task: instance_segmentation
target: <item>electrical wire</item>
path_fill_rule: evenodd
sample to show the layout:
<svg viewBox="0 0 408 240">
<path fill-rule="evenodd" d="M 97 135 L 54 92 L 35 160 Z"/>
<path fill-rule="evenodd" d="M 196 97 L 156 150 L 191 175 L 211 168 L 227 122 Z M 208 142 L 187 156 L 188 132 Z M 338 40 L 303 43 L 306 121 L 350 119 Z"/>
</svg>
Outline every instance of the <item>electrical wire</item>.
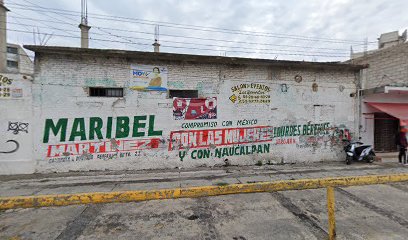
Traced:
<svg viewBox="0 0 408 240">
<path fill-rule="evenodd" d="M 164 40 L 167 42 L 185 44 L 190 44 L 197 45 L 214 47 L 229 48 L 236 48 L 250 50 L 257 50 L 253 48 L 240 47 L 234 46 L 223 46 L 211 44 L 203 44 L 197 43 L 183 42 L 167 40 Z M 123 39 L 127 41 L 132 41 L 126 36 L 120 35 L 109 33 L 111 32 L 103 31 L 108 33 L 109 35 Z M 311 49 L 331 49 L 329 48 L 323 48 L 304 46 L 298 46 L 282 45 L 280 46 L 295 47 L 301 47 Z M 24 1 L 34 5 L 38 8 L 47 9 L 52 9 L 50 8 L 45 8 L 25 0 L 22 1 Z M 259 49 L 262 50 L 272 50 L 278 52 L 284 52 L 288 50 L 263 49 Z M 258 45 L 257 43 L 249 42 L 245 42 L 247 45 L 248 44 Z M 311 51 L 293 51 L 296 52 L 304 52 L 308 53 Z M 20 4 L 15 4 L 17 5 L 31 7 L 31 6 Z M 54 10 L 67 12 L 65 10 L 55 9 Z M 228 42 L 237 43 L 236 41 L 228 41 L 228 40 L 224 42 Z M 102 30 L 101 26 L 96 28 L 101 31 Z M 123 31 L 123 29 L 111 29 L 114 30 L 119 30 Z M 222 39 L 210 39 L 219 41 Z M 279 44 L 269 44 L 277 46 Z M 325 52 L 315 52 L 318 53 L 327 53 Z M 168 35 L 174 37 L 179 37 L 172 35 Z M 154 34 L 152 33 L 146 33 L 149 34 Z M 332 49 L 335 50 L 340 50 L 338 49 Z M 244 43 L 244 42 L 240 42 L 238 43 Z M 72 11 L 70 12 L 74 12 L 76 11 Z M 288 51 L 292 51 L 294 50 L 290 50 Z M 334 54 L 332 53 L 330 52 L 330 54 Z M 134 37 L 131 38 L 134 39 Z M 71 19 L 73 18 L 68 18 Z"/>
<path fill-rule="evenodd" d="M 49 14 L 42 14 L 50 17 L 52 18 L 52 19 L 60 21 L 66 24 L 71 24 L 67 22 L 54 17 L 47 15 Z M 77 21 L 74 19 L 69 17 L 63 16 L 61 16 L 72 21 Z M 45 8 L 38 5 L 37 5 L 25 0 L 22 1 L 29 2 L 31 4 L 45 9 Z M 55 29 L 55 27 L 44 24 L 42 24 L 47 26 Z M 63 30 L 62 31 L 71 35 L 73 35 L 68 32 Z M 108 47 L 108 46 L 98 43 L 100 45 L 105 46 L 103 47 Z"/>
<path fill-rule="evenodd" d="M 237 44 L 259 45 L 270 46 L 285 47 L 294 48 L 315 49 L 339 51 L 349 51 L 349 49 L 343 48 L 332 48 L 318 47 L 314 47 L 302 45 L 293 45 L 277 44 L 265 43 L 253 42 L 237 41 L 221 39 L 213 38 L 205 38 L 189 36 L 176 35 L 172 34 L 166 34 L 160 33 L 160 36 L 165 36 L 179 38 L 183 38 L 199 40 L 208 41 L 223 42 Z M 121 29 L 115 28 L 111 28 L 96 26 L 93 25 L 92 27 L 98 27 L 96 28 L 111 30 L 124 32 L 131 33 L 143 34 L 154 35 L 154 33 L 150 32 L 138 31 Z M 32 18 L 22 17 L 13 17 L 16 18 L 34 21 L 45 21 L 55 23 L 63 24 L 71 26 L 77 26 L 73 24 L 57 21 L 51 21 L 43 19 Z M 185 42 L 180 42 L 165 40 L 168 42 L 188 44 L 197 44 L 199 43 Z M 10 13 L 13 14 L 13 12 Z"/>
<path fill-rule="evenodd" d="M 346 58 L 350 54 L 346 53 L 330 52 L 333 51 L 346 51 L 345 49 L 335 48 L 314 47 L 310 46 L 290 45 L 236 41 L 221 39 L 207 38 L 203 38 L 191 36 L 183 36 L 171 34 L 161 34 L 162 36 L 186 38 L 203 40 L 204 41 L 219 41 L 236 44 L 260 45 L 277 46 L 285 46 L 289 48 L 302 48 L 315 50 L 318 49 L 324 49 L 330 51 L 312 51 L 285 49 L 255 48 L 236 46 L 230 46 L 211 44 L 196 43 L 180 41 L 174 41 L 162 38 L 162 46 L 170 48 L 209 51 L 218 52 L 222 51 L 232 53 L 255 54 L 272 55 L 276 55 L 275 58 L 279 55 L 290 56 L 301 56 L 324 57 Z M 133 32 L 140 34 L 145 34 L 154 35 L 150 32 L 135 31 L 122 29 L 108 28 L 96 26 L 91 26 L 94 28 L 107 34 L 93 33 L 92 34 L 103 36 L 107 35 L 127 41 L 116 41 L 112 40 L 108 41 L 104 39 L 93 38 L 89 38 L 90 40 L 126 44 L 141 46 L 149 46 L 152 44 L 148 43 L 134 42 L 133 39 L 145 40 L 150 41 L 150 39 L 137 37 L 127 36 L 112 33 L 103 29 L 126 32 L 128 33 Z M 12 3 L 10 4 L 18 6 L 17 9 L 27 10 L 43 14 L 44 11 L 59 15 L 65 18 L 76 21 L 75 19 L 66 16 L 77 16 L 79 12 L 67 10 L 48 8 L 37 5 L 29 1 L 23 0 L 25 2 L 32 4 L 32 6 L 22 4 Z M 252 34 L 251 36 L 274 37 L 279 37 L 277 36 L 268 36 L 274 33 L 244 31 L 229 29 L 225 29 L 206 27 L 200 26 L 206 30 L 212 29 L 210 30 L 216 32 L 215 28 L 221 31 L 217 32 L 227 33 L 238 32 L 241 34 L 248 33 L 260 33 L 261 35 Z M 320 38 L 315 38 L 300 36 L 304 41 L 306 39 L 320 41 L 327 40 L 331 43 L 335 42 L 339 43 L 352 42 L 362 42 L 355 40 Z M 105 16 L 105 18 L 99 18 L 99 19 L 111 21 L 111 18 L 118 18 L 114 21 L 121 21 L 119 19 L 137 20 L 142 21 L 154 23 L 163 23 L 163 22 L 120 17 L 109 15 L 91 14 L 89 15 L 101 16 Z M 213 49 L 192 47 L 168 45 L 165 43 L 171 43 L 187 45 L 196 45 L 208 47 L 214 47 L 219 49 Z M 75 32 L 71 30 L 58 28 L 47 25 L 48 27 L 59 31 L 68 32 Z M 73 24 L 54 18 L 52 18 L 59 21 L 53 21 L 72 26 Z M 184 26 L 201 27 L 199 26 L 181 24 L 165 23 L 180 26 Z M 287 36 L 298 36 L 300 35 L 278 34 L 274 35 Z M 34 20 L 33 18 L 20 17 L 21 19 Z M 53 35 L 63 37 L 69 37 L 64 35 Z M 254 50 L 254 52 L 248 51 L 242 51 L 245 50 Z M 69 36 L 72 38 L 79 38 L 75 36 Z M 76 13 L 74 14 L 66 14 L 69 12 Z M 46 21 L 48 20 L 42 19 L 39 21 Z M 240 50 L 230 50 L 232 49 L 242 49 Z M 16 24 L 25 25 L 20 23 L 14 23 Z M 264 52 L 266 51 L 274 51 L 272 52 Z"/>
<path fill-rule="evenodd" d="M 295 56 L 303 56 L 324 57 L 328 57 L 343 58 L 346 56 L 342 55 L 336 55 L 314 54 L 305 54 L 287 53 L 265 52 L 252 52 L 246 51 L 232 50 L 228 50 L 228 52 L 242 53 L 251 54 L 274 55 L 278 55 L 278 54 L 282 55 Z M 210 49 L 200 48 L 190 47 L 178 46 L 166 45 L 165 47 L 169 48 L 182 49 L 198 50 L 209 51 L 215 51 L 219 52 L 224 50 L 216 49 Z M 127 42 L 111 40 L 104 39 L 92 38 L 88 38 L 97 41 L 111 42 L 118 43 L 129 43 Z M 53 34 L 53 36 L 65 37 L 72 38 L 76 38 L 80 39 L 80 37 L 68 35 Z M 15 29 L 8 29 L 6 30 L 11 31 L 23 33 L 28 33 L 32 34 L 32 32 Z M 150 46 L 151 44 L 149 43 L 133 42 L 129 44 L 132 44 Z M 50 34 L 48 33 L 39 33 L 42 34 Z"/>
<path fill-rule="evenodd" d="M 170 43 L 187 44 L 191 44 L 210 47 L 224 48 L 220 50 L 223 51 L 228 51 L 227 48 L 251 50 L 264 51 L 287 52 L 304 53 L 325 54 L 330 54 L 333 52 L 320 52 L 312 51 L 314 52 L 309 51 L 295 50 L 283 49 L 279 49 L 257 48 L 252 48 L 237 46 L 227 46 L 221 45 L 207 44 L 193 43 L 189 43 L 177 41 L 169 41 L 165 40 L 161 42 L 164 46 L 163 42 L 165 43 L 169 42 Z M 20 23 L 8 22 L 8 24 L 23 26 L 27 26 L 36 27 L 36 25 L 22 24 Z M 58 30 L 66 32 L 79 32 L 76 30 L 71 30 L 52 27 L 52 29 Z M 150 41 L 152 39 L 146 38 L 131 37 L 133 39 L 137 39 Z M 99 33 L 93 33 L 93 35 L 105 36 L 107 34 Z M 118 35 L 125 39 L 130 37 L 124 36 L 122 35 Z M 343 54 L 337 53 L 345 57 L 349 56 L 347 54 Z"/>
<path fill-rule="evenodd" d="M 148 25 L 160 25 L 161 27 L 165 27 L 178 28 L 188 30 L 193 30 L 211 32 L 217 32 L 231 34 L 236 34 L 252 36 L 258 36 L 276 38 L 292 39 L 296 40 L 307 41 L 314 41 L 336 43 L 353 43 L 357 45 L 364 45 L 363 41 L 356 40 L 338 39 L 329 38 L 313 37 L 307 37 L 298 35 L 282 34 L 262 32 L 251 31 L 233 30 L 235 29 L 217 28 L 200 26 L 181 24 L 172 23 L 155 21 L 145 20 L 133 18 L 113 16 L 111 15 L 94 14 L 90 13 L 89 15 L 95 16 L 92 18 L 110 21 L 116 21 L 136 23 Z M 36 5 L 32 6 L 21 4 L 11 3 L 15 5 L 17 9 L 33 11 L 44 12 L 48 12 L 55 13 L 61 15 L 74 16 L 78 16 L 80 12 L 67 10 L 47 8 Z M 377 42 L 368 42 L 373 44 Z M 26 2 L 31 2 L 23 0 Z"/>
</svg>

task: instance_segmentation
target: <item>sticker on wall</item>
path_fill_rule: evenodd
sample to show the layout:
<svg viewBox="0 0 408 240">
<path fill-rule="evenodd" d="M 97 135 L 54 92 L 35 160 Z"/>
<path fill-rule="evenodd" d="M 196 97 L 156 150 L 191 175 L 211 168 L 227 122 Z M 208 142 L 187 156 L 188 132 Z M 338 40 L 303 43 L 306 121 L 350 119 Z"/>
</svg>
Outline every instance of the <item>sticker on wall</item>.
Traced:
<svg viewBox="0 0 408 240">
<path fill-rule="evenodd" d="M 15 89 L 11 89 L 11 97 L 14 98 L 19 98 L 23 97 L 23 90 L 20 88 L 13 88 Z"/>
<path fill-rule="evenodd" d="M 0 76 L 0 98 L 11 98 L 11 94 L 12 88 L 13 80 L 5 76 L 1 75 Z"/>
<path fill-rule="evenodd" d="M 211 98 L 173 98 L 173 115 L 175 120 L 185 120 L 206 119 L 217 119 L 217 100 L 216 96 Z"/>
<path fill-rule="evenodd" d="M 229 98 L 232 103 L 243 104 L 269 104 L 271 96 L 270 95 L 270 87 L 264 84 L 252 83 L 243 83 L 245 84 L 240 84 L 236 85 L 231 88 L 232 95 Z"/>
<path fill-rule="evenodd" d="M 167 91 L 167 74 L 168 72 L 167 67 L 151 65 L 131 65 L 130 76 L 129 88 L 132 90 L 153 91 Z"/>
<path fill-rule="evenodd" d="M 20 87 L 22 87 L 20 83 L 15 81 L 12 79 L 2 75 L 0 75 L 0 99 L 9 98 L 22 98 L 23 96 L 23 89 Z"/>
</svg>

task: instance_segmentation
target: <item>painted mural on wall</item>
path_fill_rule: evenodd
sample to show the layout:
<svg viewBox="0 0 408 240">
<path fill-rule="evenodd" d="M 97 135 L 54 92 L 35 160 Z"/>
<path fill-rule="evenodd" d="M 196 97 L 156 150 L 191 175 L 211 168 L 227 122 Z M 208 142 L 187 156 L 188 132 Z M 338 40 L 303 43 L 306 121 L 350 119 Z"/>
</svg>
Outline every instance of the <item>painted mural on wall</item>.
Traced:
<svg viewBox="0 0 408 240">
<path fill-rule="evenodd" d="M 343 139 L 351 140 L 352 136 L 351 132 L 343 125 L 337 126 L 333 126 L 328 122 L 323 123 L 319 123 L 315 124 L 311 123 L 300 125 L 294 125 L 278 127 L 274 128 L 275 145 L 283 145 L 292 144 L 299 148 L 315 148 L 324 147 L 343 146 Z"/>
<path fill-rule="evenodd" d="M 235 128 L 212 129 L 196 130 L 189 130 L 175 131 L 171 132 L 170 137 L 169 150 L 173 150 L 210 147 L 213 148 L 218 146 L 222 146 L 238 144 L 255 143 L 260 142 L 271 141 L 273 137 L 273 128 L 266 126 L 255 126 L 257 127 Z"/>
<path fill-rule="evenodd" d="M 269 153 L 270 151 L 270 144 L 266 142 L 272 141 L 273 133 L 273 128 L 266 126 L 253 126 L 255 127 L 235 128 L 212 129 L 196 130 L 190 130 L 174 131 L 170 133 L 169 151 L 175 150 L 179 150 L 179 157 L 182 162 L 188 152 L 190 155 L 191 159 L 214 158 L 223 158 L 227 156 L 235 156 L 256 154 Z"/>
<path fill-rule="evenodd" d="M 236 125 L 240 127 L 231 128 L 171 131 L 168 150 L 171 151 L 175 150 L 179 151 L 178 155 L 180 160 L 190 159 L 215 158 L 223 158 L 233 156 L 270 153 L 274 146 L 283 145 L 292 145 L 301 148 L 310 148 L 326 146 L 331 147 L 341 144 L 343 138 L 351 139 L 351 135 L 348 129 L 336 127 L 331 127 L 329 122 L 317 123 L 310 123 L 275 127 L 271 126 L 257 126 L 243 127 L 246 125 L 257 124 L 257 119 L 251 120 L 223 121 L 221 125 L 226 126 Z"/>
<path fill-rule="evenodd" d="M 129 88 L 132 90 L 160 91 L 167 91 L 167 76 L 168 72 L 167 67 L 152 65 L 135 65 L 131 64 L 130 75 Z"/>
<path fill-rule="evenodd" d="M 16 84 L 14 80 L 2 75 L 0 75 L 0 99 L 9 98 L 19 98 L 23 97 L 23 89 Z"/>
<path fill-rule="evenodd" d="M 47 145 L 45 156 L 48 163 L 55 163 L 74 162 L 90 160 L 103 160 L 132 158 L 141 156 L 144 151 L 154 152 L 162 151 L 166 148 L 170 151 L 178 151 L 178 156 L 181 161 L 210 158 L 224 158 L 234 156 L 243 156 L 257 154 L 271 154 L 274 147 L 280 145 L 292 145 L 299 148 L 312 148 L 324 145 L 333 146 L 340 143 L 342 139 L 351 137 L 350 132 L 345 128 L 331 126 L 330 122 L 300 124 L 274 127 L 259 125 L 257 119 L 226 120 L 219 123 L 223 127 L 217 128 L 218 123 L 216 121 L 183 123 L 183 130 L 171 131 L 168 139 L 163 138 L 163 131 L 156 128 L 155 115 L 132 116 L 73 118 L 45 119 L 44 132 L 42 142 Z"/>
<path fill-rule="evenodd" d="M 243 84 L 238 84 L 232 87 L 231 86 L 231 91 L 232 95 L 229 98 L 232 103 L 243 104 L 269 104 L 271 100 L 270 89 L 270 87 L 264 84 L 252 83 L 241 83 Z"/>
<path fill-rule="evenodd" d="M 49 163 L 71 162 L 89 160 L 100 159 L 104 160 L 140 156 L 143 150 L 155 149 L 159 148 L 164 142 L 161 138 L 162 134 L 162 130 L 157 130 L 155 126 L 155 115 L 142 115 L 140 116 L 122 116 L 101 118 L 99 117 L 81 118 L 67 119 L 69 118 L 51 119 L 46 119 L 44 128 L 43 143 L 47 144 L 46 157 Z M 51 140 L 52 144 L 48 144 Z"/>
<path fill-rule="evenodd" d="M 217 119 L 217 100 L 216 96 L 211 98 L 173 98 L 173 116 L 175 120 L 186 120 L 207 119 Z"/>
</svg>

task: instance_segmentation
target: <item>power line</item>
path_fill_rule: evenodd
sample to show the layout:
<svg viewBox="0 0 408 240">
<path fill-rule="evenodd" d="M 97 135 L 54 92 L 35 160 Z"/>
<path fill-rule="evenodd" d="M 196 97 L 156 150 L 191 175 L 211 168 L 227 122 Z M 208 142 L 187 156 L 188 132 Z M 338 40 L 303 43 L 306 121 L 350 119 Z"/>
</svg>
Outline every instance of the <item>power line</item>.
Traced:
<svg viewBox="0 0 408 240">
<path fill-rule="evenodd" d="M 29 3 L 33 5 L 38 7 L 39 8 L 46 9 L 46 8 L 30 2 L 31 1 L 23 0 L 24 1 Z M 71 24 L 67 22 L 45 14 L 47 16 L 51 17 L 51 18 L 56 20 L 61 21 L 66 24 Z M 77 21 L 74 19 L 69 17 L 63 16 L 61 17 L 68 19 L 72 21 Z M 68 32 L 69 31 L 63 30 L 62 31 L 71 35 L 73 35 Z M 44 24 L 42 24 L 48 26 L 52 28 L 56 29 L 55 27 Z M 97 44 L 101 45 L 105 47 L 109 47 L 100 43 Z M 61 16 L 60 14 L 57 15 Z"/>
<path fill-rule="evenodd" d="M 128 19 L 146 22 L 149 23 L 156 25 L 168 24 L 172 25 L 181 26 L 194 27 L 198 28 L 213 29 L 217 30 L 230 31 L 250 33 L 254 33 L 267 34 L 285 36 L 292 36 L 297 37 L 308 38 L 328 40 L 335 40 L 353 42 L 363 42 L 360 40 L 338 39 L 330 38 L 314 37 L 310 37 L 299 35 L 288 34 L 274 33 L 263 32 L 251 31 L 247 31 L 232 29 L 203 26 L 184 24 L 170 22 L 156 21 L 148 20 L 133 18 L 125 17 L 110 15 L 91 13 L 89 13 L 89 15 L 100 16 L 104 17 L 124 19 Z M 35 6 L 43 9 L 57 11 L 65 13 L 68 12 L 78 14 L 81 12 L 76 11 L 68 10 L 53 8 L 42 7 L 42 6 L 32 3 L 26 0 L 22 0 L 29 3 Z M 13 3 L 10 5 L 12 5 L 35 8 L 32 6 L 24 4 Z"/>
<path fill-rule="evenodd" d="M 346 56 L 335 55 L 313 54 L 305 54 L 287 53 L 265 52 L 252 52 L 246 51 L 232 50 L 228 50 L 228 52 L 242 53 L 251 54 L 255 54 L 274 55 L 278 55 L 299 56 L 304 56 L 325 57 L 332 57 L 343 58 Z M 222 50 L 216 49 L 212 49 L 198 48 L 192 47 L 176 46 L 166 45 L 165 47 L 169 48 L 184 49 L 197 50 L 210 51 L 214 51 L 218 52 Z M 105 39 L 89 38 L 96 41 L 112 42 L 119 43 L 127 43 L 129 42 L 125 42 L 110 40 Z M 32 32 L 15 29 L 8 29 L 6 30 L 11 31 L 23 33 L 28 33 L 32 34 Z M 71 38 L 79 38 L 81 37 L 66 35 L 54 34 L 54 36 L 64 37 Z M 149 46 L 152 44 L 148 43 L 144 43 L 136 42 L 134 43 L 130 43 L 132 44 Z M 48 33 L 40 33 L 43 34 L 50 34 Z"/>
<path fill-rule="evenodd" d="M 188 47 L 172 46 L 163 46 L 163 47 L 188 49 L 210 51 L 227 51 L 225 48 L 230 49 L 239 49 L 261 51 L 274 51 L 274 53 L 241 51 L 233 50 L 227 50 L 230 52 L 254 54 L 294 55 L 301 56 L 307 56 L 338 57 L 347 57 L 339 55 L 343 53 L 325 52 L 314 52 L 314 54 L 294 54 L 297 53 L 311 53 L 311 51 L 305 51 L 284 49 L 254 48 L 234 46 L 226 46 L 211 44 L 194 43 L 166 40 L 163 41 L 167 42 L 181 44 L 190 44 L 211 47 L 222 48 L 224 49 L 209 49 Z M 188 36 L 183 36 L 168 34 L 161 34 L 162 36 L 175 37 L 197 39 L 207 41 L 219 41 L 237 44 L 238 43 L 252 45 L 284 46 L 289 48 L 296 47 L 308 49 L 321 49 L 338 51 L 342 51 L 345 49 L 335 48 L 313 47 L 308 46 L 290 45 L 277 44 L 259 43 L 227 40 L 223 39 L 210 39 Z M 101 29 L 108 29 L 116 31 L 131 32 L 135 32 L 139 34 L 147 34 L 152 35 L 153 33 L 149 32 L 133 31 L 121 29 L 98 27 L 97 25 L 95 28 L 110 35 L 111 36 L 122 39 L 128 42 L 118 41 L 108 41 L 111 42 L 139 45 L 150 46 L 150 43 L 146 44 L 138 42 L 132 42 L 129 38 L 133 39 L 150 40 L 146 38 L 138 38 L 110 33 Z M 36 7 L 20 4 L 14 4 L 31 8 L 22 10 L 28 10 L 36 12 L 45 12 L 37 8 L 46 9 L 51 9 L 53 8 L 47 8 L 36 5 L 28 1 L 22 0 L 38 7 Z M 49 26 L 50 27 L 57 30 L 73 32 L 73 31 L 65 29 L 60 29 Z M 90 40 L 101 41 L 105 41 L 105 39 L 90 38 Z M 60 15 L 64 15 L 62 12 L 46 11 Z M 70 23 L 58 21 L 53 21 L 62 24 L 66 24 L 72 26 Z M 24 18 L 30 20 L 48 21 L 42 19 Z M 75 12 L 74 11 L 55 9 L 56 11 Z M 120 18 L 122 17 L 111 16 L 107 15 L 105 16 Z M 68 14 L 75 17 L 78 14 Z M 290 50 L 293 53 L 283 53 Z M 96 35 L 105 35 L 103 34 L 92 33 Z M 72 18 L 61 16 L 71 20 Z M 104 20 L 112 20 L 110 19 L 100 18 Z M 62 35 L 58 36 L 67 37 Z M 119 21 L 118 19 L 113 21 Z"/>
<path fill-rule="evenodd" d="M 212 47 L 223 48 L 219 50 L 223 51 L 227 51 L 225 48 L 239 49 L 252 50 L 265 51 L 286 52 L 306 53 L 327 54 L 332 54 L 332 52 L 323 52 L 295 50 L 283 49 L 279 49 L 257 48 L 252 48 L 237 46 L 228 46 L 222 45 L 208 44 L 192 43 L 176 41 L 167 41 L 165 40 L 164 42 L 183 44 L 190 44 L 203 46 Z M 130 38 L 135 39 L 146 40 L 150 41 L 152 39 L 146 38 L 130 37 L 128 36 L 116 35 L 114 36 L 119 36 L 123 38 Z M 58 30 L 66 32 L 79 32 L 76 30 L 71 30 L 52 27 L 52 29 Z M 36 25 L 22 24 L 20 23 L 8 22 L 8 24 L 36 27 Z M 92 33 L 95 35 L 105 36 L 107 34 L 99 33 Z M 344 57 L 348 56 L 348 53 L 344 53 Z M 337 53 L 340 54 L 342 53 Z"/>
<path fill-rule="evenodd" d="M 266 37 L 278 38 L 299 40 L 306 41 L 314 41 L 334 43 L 353 43 L 357 45 L 364 45 L 363 41 L 342 39 L 327 38 L 313 37 L 308 37 L 297 35 L 282 34 L 262 32 L 250 31 L 244 31 L 231 29 L 219 28 L 207 27 L 191 25 L 171 23 L 138 19 L 135 18 L 121 17 L 109 15 L 95 14 L 88 14 L 93 15 L 95 19 L 100 19 L 110 21 L 115 21 L 128 22 L 151 25 L 158 25 L 158 24 L 162 27 L 168 27 L 184 29 L 189 30 L 193 30 L 211 32 L 218 32 L 231 34 L 235 34 Z M 62 15 L 77 16 L 79 12 L 75 11 L 49 8 L 32 6 L 21 4 L 13 4 L 19 6 L 25 6 L 23 7 L 16 7 L 14 8 L 25 10 L 43 12 L 45 11 L 58 14 Z M 39 10 L 38 8 L 43 9 L 45 10 Z M 374 41 L 369 43 L 375 43 Z M 104 17 L 97 17 L 102 16 Z"/>
<path fill-rule="evenodd" d="M 237 41 L 221 39 L 208 38 L 204 38 L 189 36 L 184 36 L 168 34 L 161 34 L 161 36 L 175 37 L 180 38 L 196 39 L 197 40 L 211 41 L 231 43 L 238 44 L 259 45 L 270 46 L 284 47 L 293 48 L 297 48 L 325 50 L 342 51 L 346 52 L 349 49 L 336 48 L 314 47 L 309 46 L 293 45 L 277 44 L 261 43 L 253 42 Z M 112 28 L 100 27 L 96 26 L 96 28 L 113 30 L 118 31 L 132 33 L 144 34 L 153 35 L 154 33 L 139 31 L 126 30 L 122 29 Z M 64 22 L 56 21 L 49 21 L 41 19 L 21 17 L 13 17 L 16 18 L 34 21 L 44 21 L 57 23 L 61 24 L 65 24 L 70 26 L 74 26 L 73 24 Z M 207 45 L 205 44 L 187 42 L 184 42 L 168 40 L 162 40 L 171 43 L 193 44 L 194 45 Z M 134 39 L 140 39 L 149 40 L 151 39 L 136 37 L 131 37 Z M 121 35 L 115 35 L 117 36 L 128 37 Z M 93 33 L 97 35 L 99 34 Z"/>
</svg>

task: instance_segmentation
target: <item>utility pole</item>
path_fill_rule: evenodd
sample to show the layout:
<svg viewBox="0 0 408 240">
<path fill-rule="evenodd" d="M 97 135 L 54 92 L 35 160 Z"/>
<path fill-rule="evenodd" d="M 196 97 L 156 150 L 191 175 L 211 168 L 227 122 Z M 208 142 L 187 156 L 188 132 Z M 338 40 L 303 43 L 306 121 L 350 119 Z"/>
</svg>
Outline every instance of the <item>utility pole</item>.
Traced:
<svg viewBox="0 0 408 240">
<path fill-rule="evenodd" d="M 91 27 L 89 25 L 88 27 L 87 10 L 87 0 L 81 0 L 81 22 L 78 27 L 80 28 L 81 32 L 81 48 L 88 48 L 89 46 L 89 31 Z"/>
<path fill-rule="evenodd" d="M 156 25 L 155 28 L 155 35 L 154 33 L 155 39 L 153 44 L 152 44 L 154 47 L 154 52 L 158 52 L 156 53 L 160 52 L 159 46 L 160 48 L 159 39 L 159 25 Z"/>
</svg>

